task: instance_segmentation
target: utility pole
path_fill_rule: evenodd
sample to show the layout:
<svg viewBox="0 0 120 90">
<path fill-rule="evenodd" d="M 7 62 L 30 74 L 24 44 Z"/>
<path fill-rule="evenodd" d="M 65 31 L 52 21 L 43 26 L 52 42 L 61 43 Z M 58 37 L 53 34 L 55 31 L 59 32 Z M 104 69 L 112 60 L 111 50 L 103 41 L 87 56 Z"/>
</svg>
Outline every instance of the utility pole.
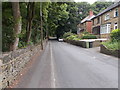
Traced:
<svg viewBox="0 0 120 90">
<path fill-rule="evenodd" d="M 43 51 L 43 34 L 42 21 L 42 2 L 40 2 L 40 12 L 41 24 L 41 48 Z"/>
</svg>

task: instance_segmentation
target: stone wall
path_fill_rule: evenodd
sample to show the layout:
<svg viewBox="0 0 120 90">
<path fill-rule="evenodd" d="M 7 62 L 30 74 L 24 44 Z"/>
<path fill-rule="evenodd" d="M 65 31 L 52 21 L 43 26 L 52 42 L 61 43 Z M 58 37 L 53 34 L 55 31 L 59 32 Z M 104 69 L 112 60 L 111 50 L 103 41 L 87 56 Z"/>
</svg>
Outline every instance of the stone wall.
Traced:
<svg viewBox="0 0 120 90">
<path fill-rule="evenodd" d="M 109 39 L 110 38 L 110 34 L 102 34 L 101 33 L 100 38 L 105 38 Z"/>
<path fill-rule="evenodd" d="M 86 43 L 82 41 L 69 40 L 64 40 L 65 42 L 78 46 L 86 48 Z"/>
<path fill-rule="evenodd" d="M 92 47 L 90 47 L 89 43 L 85 42 L 86 41 L 81 41 L 69 40 L 64 40 L 65 42 L 78 46 L 85 48 L 86 48 L 99 47 L 101 43 L 101 41 L 93 41 L 92 43 Z"/>
<path fill-rule="evenodd" d="M 100 46 L 102 41 L 97 41 L 99 40 L 93 42 L 93 47 L 99 47 Z"/>
<path fill-rule="evenodd" d="M 107 47 L 103 45 L 101 45 L 100 48 L 100 52 L 108 55 L 114 56 L 120 58 L 120 50 L 111 50 L 107 49 Z"/>
<path fill-rule="evenodd" d="M 4 56 L 0 59 L 0 66 L 1 64 L 0 71 L 0 86 L 1 88 L 5 88 L 11 84 L 16 78 L 20 73 L 20 72 L 31 59 L 32 57 L 33 56 L 41 51 L 41 46 L 39 45 L 35 45 L 37 46 L 30 46 L 24 49 L 21 49 L 11 52 L 8 54 Z"/>
</svg>

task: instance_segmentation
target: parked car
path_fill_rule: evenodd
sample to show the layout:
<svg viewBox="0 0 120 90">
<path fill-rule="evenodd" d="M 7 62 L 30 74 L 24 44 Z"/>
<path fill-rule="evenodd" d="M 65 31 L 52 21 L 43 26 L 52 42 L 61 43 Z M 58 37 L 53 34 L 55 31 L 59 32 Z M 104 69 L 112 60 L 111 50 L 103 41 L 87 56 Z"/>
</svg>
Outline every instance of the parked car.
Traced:
<svg viewBox="0 0 120 90">
<path fill-rule="evenodd" d="M 59 38 L 58 40 L 59 42 L 63 42 L 63 39 Z"/>
</svg>

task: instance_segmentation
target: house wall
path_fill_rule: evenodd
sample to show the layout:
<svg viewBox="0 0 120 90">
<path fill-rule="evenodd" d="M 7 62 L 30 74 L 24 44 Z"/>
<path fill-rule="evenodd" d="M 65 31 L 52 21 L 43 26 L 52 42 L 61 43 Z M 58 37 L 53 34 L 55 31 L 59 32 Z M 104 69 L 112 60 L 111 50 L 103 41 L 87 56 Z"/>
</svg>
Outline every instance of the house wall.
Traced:
<svg viewBox="0 0 120 90">
<path fill-rule="evenodd" d="M 101 16 L 98 17 L 97 18 L 95 18 L 92 20 L 93 25 L 92 25 L 92 33 L 95 34 L 98 38 L 100 38 L 100 24 L 101 24 Z M 98 18 L 100 18 L 100 23 L 98 23 Z M 98 33 L 95 33 L 95 32 L 98 32 Z M 96 31 L 95 31 L 96 30 Z M 95 32 L 94 32 L 95 31 Z"/>
<path fill-rule="evenodd" d="M 101 16 L 102 18 L 101 18 L 102 20 L 101 20 L 102 22 L 101 23 L 102 26 L 103 24 L 111 23 L 111 31 L 110 32 L 113 30 L 114 30 L 114 26 L 116 22 L 119 25 L 119 23 L 118 23 L 118 17 L 114 17 L 114 12 L 116 8 L 118 8 L 117 6 L 116 8 L 112 9 L 112 10 L 103 14 L 103 15 Z M 101 38 L 110 38 L 110 34 L 101 34 L 101 36 L 100 36 Z M 110 15 L 110 19 L 109 20 L 105 20 L 105 15 L 108 14 Z M 120 8 L 120 7 L 119 8 Z"/>
<path fill-rule="evenodd" d="M 92 33 L 92 21 L 89 21 L 85 22 L 79 25 L 81 26 L 79 26 L 83 31 L 83 28 L 85 32 L 86 31 L 90 33 Z"/>
<path fill-rule="evenodd" d="M 97 23 L 98 20 L 96 19 L 100 18 L 101 19 L 101 16 L 98 17 L 92 20 L 93 26 L 91 27 L 101 26 L 99 25 L 102 23 Z M 101 22 L 101 20 L 99 21 Z M 93 20 L 94 20 L 94 21 L 93 22 Z"/>
<path fill-rule="evenodd" d="M 91 17 L 95 16 L 93 15 L 93 11 L 91 9 L 89 12 L 89 16 L 88 16 L 82 20 L 80 24 L 77 25 L 78 30 L 81 30 L 79 32 L 87 31 L 91 33 L 92 31 L 92 22 L 90 21 L 86 21 L 92 18 Z"/>
<path fill-rule="evenodd" d="M 92 22 L 90 21 L 88 22 L 86 22 L 86 30 L 90 33 L 92 33 Z"/>
<path fill-rule="evenodd" d="M 100 34 L 100 38 L 110 38 L 110 34 Z"/>
<path fill-rule="evenodd" d="M 112 23 L 111 24 L 110 32 L 115 29 L 114 28 L 114 26 L 116 22 L 118 26 L 120 29 L 120 16 L 119 18 L 120 14 L 120 6 L 119 6 L 115 8 L 105 13 L 100 16 L 97 17 L 92 20 L 93 24 L 92 28 L 95 28 L 93 27 L 104 25 L 108 23 Z M 100 37 L 103 38 L 109 38 L 110 37 L 110 33 L 109 33 L 107 34 L 101 34 Z M 118 17 L 114 17 L 114 12 L 116 9 L 117 8 L 118 8 L 119 17 L 118 15 Z M 108 14 L 110 15 L 110 19 L 106 20 L 105 19 L 105 15 Z M 100 18 L 100 22 L 98 23 L 97 24 L 98 18 Z"/>
<path fill-rule="evenodd" d="M 120 30 L 120 6 L 119 4 L 118 13 L 119 11 L 118 23 L 118 27 Z"/>
<path fill-rule="evenodd" d="M 101 16 L 102 18 L 102 23 L 100 24 L 105 24 L 111 22 L 111 32 L 114 28 L 114 24 L 117 23 L 118 23 L 118 17 L 114 17 L 114 12 L 116 8 L 114 8 L 114 9 L 110 11 L 105 13 Z M 109 20 L 105 20 L 105 15 L 108 14 L 110 15 L 110 19 Z M 117 8 L 118 8 L 118 7 L 117 6 Z"/>
<path fill-rule="evenodd" d="M 77 34 L 79 34 L 85 30 L 85 24 L 78 24 L 77 26 L 78 30 L 77 28 L 78 31 L 76 32 L 80 32 Z"/>
</svg>

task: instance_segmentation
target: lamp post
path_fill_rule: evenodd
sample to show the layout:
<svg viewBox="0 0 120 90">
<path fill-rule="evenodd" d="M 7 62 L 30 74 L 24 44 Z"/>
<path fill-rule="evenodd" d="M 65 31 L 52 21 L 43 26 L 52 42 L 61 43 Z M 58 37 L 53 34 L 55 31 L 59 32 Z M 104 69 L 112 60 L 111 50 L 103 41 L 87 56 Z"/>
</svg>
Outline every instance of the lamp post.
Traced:
<svg viewBox="0 0 120 90">
<path fill-rule="evenodd" d="M 42 2 L 40 2 L 40 13 L 41 25 L 41 48 L 43 51 L 43 34 L 42 21 Z"/>
</svg>

